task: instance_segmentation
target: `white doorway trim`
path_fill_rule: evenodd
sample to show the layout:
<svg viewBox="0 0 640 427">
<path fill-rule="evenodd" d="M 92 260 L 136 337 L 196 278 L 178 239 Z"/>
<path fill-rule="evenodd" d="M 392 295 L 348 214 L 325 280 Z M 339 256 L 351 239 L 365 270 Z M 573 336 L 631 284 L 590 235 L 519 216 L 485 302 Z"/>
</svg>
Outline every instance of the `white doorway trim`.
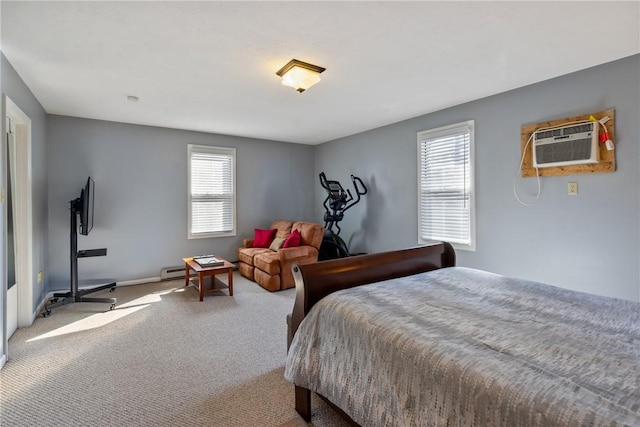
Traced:
<svg viewBox="0 0 640 427">
<path fill-rule="evenodd" d="M 33 237 L 32 192 L 32 161 L 31 120 L 10 98 L 5 95 L 4 100 L 6 116 L 16 123 L 16 163 L 15 167 L 16 177 L 16 191 L 13 195 L 13 202 L 16 207 L 16 222 L 14 231 L 16 248 L 16 268 L 18 327 L 30 326 L 35 319 L 36 313 L 34 309 L 33 294 Z M 4 244 L 6 249 L 7 217 L 5 202 L 4 207 Z M 6 271 L 6 252 L 4 257 L 5 273 Z M 3 188 L 6 188 L 7 183 L 3 182 Z"/>
<path fill-rule="evenodd" d="M 13 333 L 17 330 L 18 324 L 18 302 L 17 289 L 15 277 L 15 244 L 13 240 L 14 234 L 14 218 L 16 214 L 16 207 L 14 203 L 10 202 L 12 198 L 8 195 L 15 194 L 16 190 L 15 167 L 17 163 L 16 154 L 16 133 L 15 124 L 7 117 L 5 124 L 5 132 L 7 148 L 4 152 L 8 159 L 2 164 L 6 171 L 5 176 L 7 180 L 5 195 L 5 203 L 7 207 L 3 212 L 6 217 L 7 231 L 5 234 L 7 243 L 3 246 L 6 250 L 6 277 L 14 283 L 7 281 L 6 310 L 6 316 L 5 318 L 7 339 L 10 339 Z M 11 242 L 9 245 L 9 237 L 11 233 Z M 14 271 L 12 275 L 7 274 L 10 271 Z"/>
</svg>

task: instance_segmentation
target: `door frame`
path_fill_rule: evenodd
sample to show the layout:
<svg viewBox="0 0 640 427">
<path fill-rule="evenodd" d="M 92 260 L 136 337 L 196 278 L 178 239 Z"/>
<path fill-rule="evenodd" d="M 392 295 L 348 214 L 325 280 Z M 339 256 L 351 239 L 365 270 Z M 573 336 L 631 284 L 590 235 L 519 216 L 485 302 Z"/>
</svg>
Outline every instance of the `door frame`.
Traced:
<svg viewBox="0 0 640 427">
<path fill-rule="evenodd" d="M 16 192 L 12 195 L 17 214 L 14 232 L 17 251 L 16 256 L 16 274 L 18 305 L 18 328 L 31 325 L 35 319 L 33 296 L 33 231 L 32 196 L 32 140 L 31 119 L 7 96 L 3 94 L 5 117 L 9 117 L 16 125 L 16 163 L 15 167 L 16 177 Z M 3 224 L 3 258 L 4 272 L 2 277 L 4 297 L 6 302 L 6 270 L 7 256 L 6 251 L 7 219 L 7 204 L 3 202 L 4 219 Z M 3 137 L 3 169 L 6 170 L 6 139 Z M 7 183 L 4 173 L 2 179 L 3 199 Z M 2 322 L 6 324 L 6 319 Z M 2 332 L 6 335 L 6 331 Z"/>
</svg>

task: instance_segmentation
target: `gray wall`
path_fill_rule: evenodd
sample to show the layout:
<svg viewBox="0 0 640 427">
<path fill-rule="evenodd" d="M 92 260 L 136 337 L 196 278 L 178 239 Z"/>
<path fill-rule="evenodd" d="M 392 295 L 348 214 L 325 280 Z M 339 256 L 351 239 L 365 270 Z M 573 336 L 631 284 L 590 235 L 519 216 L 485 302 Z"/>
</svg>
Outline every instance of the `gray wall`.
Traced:
<svg viewBox="0 0 640 427">
<path fill-rule="evenodd" d="M 32 209 L 33 227 L 32 231 L 33 239 L 33 268 L 31 274 L 33 285 L 33 298 L 34 310 L 45 296 L 48 277 L 46 273 L 47 261 L 47 244 L 48 240 L 47 217 L 48 213 L 47 196 L 47 141 L 46 128 L 47 116 L 43 108 L 33 94 L 3 55 L 2 56 L 2 72 L 1 91 L 13 101 L 31 120 L 32 132 L 32 170 Z M 40 270 L 45 272 L 43 283 L 38 283 L 37 275 Z M 7 113 L 3 111 L 3 117 Z"/>
<path fill-rule="evenodd" d="M 161 267 L 180 264 L 182 256 L 214 251 L 232 259 L 243 237 L 250 236 L 254 227 L 265 227 L 276 217 L 322 221 L 322 200 L 326 197 L 317 180 L 320 170 L 350 189 L 349 173 L 359 176 L 369 185 L 369 194 L 344 217 L 342 235 L 352 250 L 372 252 L 400 248 L 417 244 L 416 132 L 469 119 L 476 119 L 477 252 L 458 251 L 459 264 L 550 283 L 573 289 L 636 300 L 640 298 L 640 178 L 639 173 L 640 55 L 615 62 L 314 147 L 57 116 L 48 116 L 9 63 L 2 57 L 2 89 L 33 121 L 34 309 L 48 291 L 69 285 L 69 201 L 78 196 L 88 174 L 96 180 L 96 215 L 94 228 L 89 236 L 78 236 L 80 249 L 108 247 L 108 256 L 79 260 L 80 279 L 109 277 L 121 281 L 157 276 Z M 520 206 L 511 193 L 519 161 L 520 125 L 616 108 L 617 166 L 616 173 L 543 178 L 543 192 L 535 207 Z M 190 143 L 237 147 L 238 182 L 238 235 L 234 238 L 187 240 L 186 235 L 186 144 Z M 580 195 L 571 198 L 566 194 L 567 181 L 579 181 Z M 524 194 L 533 194 L 534 180 L 520 181 Z M 37 285 L 37 271 L 45 270 L 45 284 Z"/>
<path fill-rule="evenodd" d="M 476 252 L 458 251 L 458 264 L 548 283 L 567 288 L 640 301 L 640 199 L 639 156 L 640 134 L 640 55 L 621 60 L 366 132 L 317 146 L 315 151 L 316 201 L 322 201 L 326 195 L 317 182 L 317 174 L 323 170 L 330 179 L 337 179 L 350 188 L 349 174 L 360 176 L 369 185 L 370 194 L 344 216 L 342 237 L 349 244 L 352 252 L 363 250 L 373 252 L 396 249 L 417 244 L 417 132 L 470 119 L 475 119 L 477 248 Z M 520 160 L 520 125 L 601 111 L 614 107 L 616 115 L 616 173 L 549 177 L 542 178 L 542 194 L 534 207 L 524 207 L 517 202 L 512 191 Z M 535 177 L 520 181 L 520 197 L 530 201 L 536 189 Z M 570 180 L 579 182 L 579 196 L 567 196 L 567 184 Z M 316 219 L 321 220 L 323 210 L 317 202 Z"/>
<path fill-rule="evenodd" d="M 93 120 L 51 115 L 48 120 L 49 156 L 49 239 L 50 274 L 53 288 L 69 280 L 69 201 L 79 196 L 88 175 L 95 180 L 95 210 L 94 229 L 86 236 L 78 235 L 78 249 L 107 248 L 107 256 L 79 259 L 79 279 L 112 278 L 119 281 L 134 280 L 158 276 L 162 267 L 182 265 L 182 257 L 213 252 L 230 260 L 237 260 L 236 251 L 244 238 L 253 236 L 253 227 L 268 227 L 273 219 L 313 220 L 313 178 L 309 172 L 313 169 L 313 147 L 309 146 Z M 236 237 L 187 240 L 187 147 L 189 143 L 236 148 L 238 233 Z"/>
</svg>

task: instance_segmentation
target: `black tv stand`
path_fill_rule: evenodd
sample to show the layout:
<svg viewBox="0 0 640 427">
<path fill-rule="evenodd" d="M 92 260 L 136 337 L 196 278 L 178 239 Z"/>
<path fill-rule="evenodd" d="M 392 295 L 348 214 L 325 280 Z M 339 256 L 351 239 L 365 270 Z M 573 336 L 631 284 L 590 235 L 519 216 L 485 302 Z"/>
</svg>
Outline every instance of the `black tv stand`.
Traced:
<svg viewBox="0 0 640 427">
<path fill-rule="evenodd" d="M 70 292 L 55 293 L 48 304 L 46 304 L 43 313 L 43 318 L 51 314 L 51 309 L 63 305 L 78 302 L 83 302 L 106 303 L 110 304 L 110 310 L 114 310 L 116 303 L 116 298 L 104 298 L 86 297 L 85 295 L 101 290 L 108 289 L 112 292 L 116 289 L 116 282 L 111 280 L 97 280 L 98 285 L 85 289 L 79 289 L 78 276 L 78 258 L 101 256 L 107 256 L 107 248 L 83 250 L 77 251 L 77 217 L 81 208 L 81 199 L 77 198 L 70 202 L 70 266 L 71 273 L 70 280 Z M 96 281 L 87 281 L 86 283 L 90 285 L 96 283 Z"/>
</svg>

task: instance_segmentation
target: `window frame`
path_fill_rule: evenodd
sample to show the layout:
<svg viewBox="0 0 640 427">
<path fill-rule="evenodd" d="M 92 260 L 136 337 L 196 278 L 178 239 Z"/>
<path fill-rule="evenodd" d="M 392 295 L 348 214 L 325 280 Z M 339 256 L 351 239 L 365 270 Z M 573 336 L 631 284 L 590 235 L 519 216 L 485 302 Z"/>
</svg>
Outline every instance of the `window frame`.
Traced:
<svg viewBox="0 0 640 427">
<path fill-rule="evenodd" d="M 187 161 L 188 165 L 187 178 L 187 210 L 188 214 L 187 223 L 187 235 L 188 239 L 212 238 L 221 237 L 231 237 L 237 235 L 237 218 L 236 187 L 237 183 L 236 176 L 236 149 L 228 147 L 221 147 L 205 145 L 187 144 Z M 232 203 L 232 229 L 229 231 L 211 231 L 196 233 L 192 233 L 193 219 L 193 204 L 194 198 L 192 192 L 192 156 L 194 153 L 213 154 L 227 156 L 231 157 Z"/>
<path fill-rule="evenodd" d="M 469 159 L 468 163 L 469 171 L 469 183 L 467 191 L 469 195 L 469 228 L 468 232 L 469 240 L 468 244 L 463 242 L 455 241 L 455 239 L 447 240 L 455 249 L 471 251 L 476 251 L 476 226 L 475 197 L 475 120 L 468 120 L 449 125 L 417 132 L 417 194 L 418 228 L 417 232 L 419 244 L 428 244 L 438 240 L 422 236 L 422 226 L 425 215 L 422 211 L 422 174 L 426 173 L 422 158 L 422 143 L 431 140 L 440 139 L 457 135 L 468 132 L 469 136 Z"/>
</svg>

